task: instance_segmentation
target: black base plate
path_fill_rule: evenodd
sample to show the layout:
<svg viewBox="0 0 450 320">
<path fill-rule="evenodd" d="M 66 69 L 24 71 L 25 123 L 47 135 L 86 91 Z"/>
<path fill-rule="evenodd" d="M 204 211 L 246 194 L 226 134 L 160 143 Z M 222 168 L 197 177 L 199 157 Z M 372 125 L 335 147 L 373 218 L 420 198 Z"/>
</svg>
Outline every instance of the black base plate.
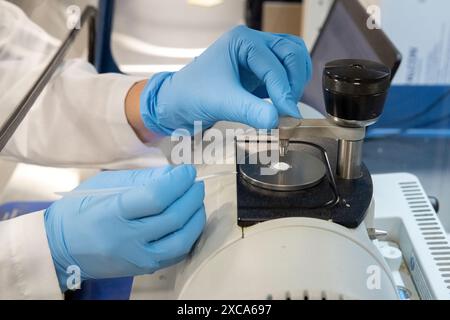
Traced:
<svg viewBox="0 0 450 320">
<path fill-rule="evenodd" d="M 309 140 L 325 148 L 329 156 L 339 195 L 339 203 L 332 206 L 323 206 L 333 199 L 334 195 L 329 180 L 326 178 L 318 185 L 305 190 L 290 192 L 270 191 L 251 185 L 238 174 L 237 183 L 238 225 L 242 227 L 247 227 L 257 223 L 275 219 L 295 217 L 306 217 L 332 221 L 348 228 L 356 228 L 363 222 L 372 199 L 373 193 L 373 186 L 370 173 L 364 164 L 362 168 L 362 177 L 355 180 L 348 180 L 340 179 L 335 175 L 336 167 L 337 142 L 330 140 Z M 310 148 L 305 148 L 300 145 L 294 147 L 311 152 Z"/>
</svg>

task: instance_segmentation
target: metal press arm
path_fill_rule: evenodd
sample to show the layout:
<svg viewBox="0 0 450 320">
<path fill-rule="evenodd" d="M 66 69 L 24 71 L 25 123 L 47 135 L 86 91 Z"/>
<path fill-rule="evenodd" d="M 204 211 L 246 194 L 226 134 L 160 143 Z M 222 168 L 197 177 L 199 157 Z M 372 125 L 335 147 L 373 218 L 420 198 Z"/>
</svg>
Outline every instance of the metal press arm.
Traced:
<svg viewBox="0 0 450 320">
<path fill-rule="evenodd" d="M 302 140 L 306 137 L 327 138 L 338 140 L 338 152 L 337 173 L 339 177 L 346 179 L 355 179 L 361 177 L 362 149 L 363 141 L 365 137 L 366 131 L 365 127 L 357 128 L 350 128 L 337 126 L 328 119 L 307 119 L 301 120 L 290 118 L 284 118 L 280 120 L 279 133 L 280 155 L 283 156 L 287 153 L 290 141 Z"/>
</svg>

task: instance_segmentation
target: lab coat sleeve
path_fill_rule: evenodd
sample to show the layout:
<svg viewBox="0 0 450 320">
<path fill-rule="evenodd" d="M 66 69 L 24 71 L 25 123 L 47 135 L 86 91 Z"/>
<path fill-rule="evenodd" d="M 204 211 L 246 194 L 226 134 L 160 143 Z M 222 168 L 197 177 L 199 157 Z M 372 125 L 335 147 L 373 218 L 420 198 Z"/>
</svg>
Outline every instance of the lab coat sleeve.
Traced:
<svg viewBox="0 0 450 320">
<path fill-rule="evenodd" d="M 9 220 L 0 222 L 0 299 L 44 299 L 61 300 L 63 296 L 60 290 L 46 235 L 44 223 L 44 211 L 30 214 Z"/>
<path fill-rule="evenodd" d="M 39 98 L 2 153 L 6 157 L 29 163 L 54 166 L 85 166 L 100 167 L 105 164 L 128 159 L 150 153 L 154 149 L 146 146 L 140 141 L 127 121 L 124 106 L 125 98 L 132 85 L 141 79 L 119 74 L 98 74 L 93 66 L 81 60 L 67 60 L 58 70 L 49 84 Z M 0 93 L 0 124 L 9 115 L 32 85 L 58 47 L 58 42 L 29 20 L 21 10 L 13 5 L 0 0 Z"/>
</svg>

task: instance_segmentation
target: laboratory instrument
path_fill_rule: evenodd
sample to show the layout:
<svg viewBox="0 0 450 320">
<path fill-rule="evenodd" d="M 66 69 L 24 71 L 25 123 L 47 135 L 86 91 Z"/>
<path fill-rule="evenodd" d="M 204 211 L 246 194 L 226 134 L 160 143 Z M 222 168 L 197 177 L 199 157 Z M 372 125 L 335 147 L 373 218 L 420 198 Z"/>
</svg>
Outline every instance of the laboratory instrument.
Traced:
<svg viewBox="0 0 450 320">
<path fill-rule="evenodd" d="M 267 149 L 281 155 L 276 167 L 276 178 L 259 174 L 263 164 L 241 164 L 236 157 L 237 176 L 222 177 L 221 182 L 213 185 L 206 184 L 206 208 L 209 216 L 205 231 L 186 261 L 168 270 L 164 270 L 152 276 L 138 277 L 135 281 L 131 298 L 138 299 L 170 298 L 191 299 L 448 299 L 450 295 L 450 251 L 447 236 L 417 177 L 404 173 L 372 176 L 361 160 L 361 154 L 366 128 L 380 117 L 390 81 L 390 69 L 380 63 L 364 60 L 336 60 L 328 63 L 323 72 L 323 90 L 326 103 L 327 119 L 322 118 L 297 120 L 285 119 L 280 122 L 279 136 L 242 136 L 236 138 L 236 155 L 262 151 L 254 145 L 266 145 Z M 283 144 L 279 143 L 272 149 L 271 139 L 288 140 Z"/>
</svg>

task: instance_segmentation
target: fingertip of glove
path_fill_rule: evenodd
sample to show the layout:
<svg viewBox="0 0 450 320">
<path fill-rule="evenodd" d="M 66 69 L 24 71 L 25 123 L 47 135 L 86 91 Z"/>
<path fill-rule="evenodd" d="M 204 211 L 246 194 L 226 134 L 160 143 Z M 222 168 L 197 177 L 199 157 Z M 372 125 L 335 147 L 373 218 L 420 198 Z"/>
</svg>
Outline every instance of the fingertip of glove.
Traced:
<svg viewBox="0 0 450 320">
<path fill-rule="evenodd" d="M 289 116 L 296 118 L 301 118 L 301 114 L 297 104 L 293 104 L 295 105 L 295 107 L 293 106 L 290 111 L 289 114 Z"/>
<path fill-rule="evenodd" d="M 273 129 L 277 127 L 278 125 L 278 112 L 274 106 L 270 105 L 266 106 L 263 106 L 259 111 L 259 112 L 254 119 L 256 123 L 255 127 L 259 129 Z"/>
<path fill-rule="evenodd" d="M 279 116 L 287 116 L 297 118 L 301 118 L 301 116 L 298 105 L 294 98 L 288 98 L 287 100 L 286 98 L 281 106 L 280 104 L 276 107 L 278 108 Z"/>
<path fill-rule="evenodd" d="M 162 175 L 166 174 L 170 172 L 174 169 L 174 166 L 172 165 L 166 165 L 166 166 L 156 169 L 156 170 L 160 172 L 160 175 Z M 150 170 L 154 172 L 154 170 L 152 169 L 148 169 Z"/>
<path fill-rule="evenodd" d="M 186 179 L 192 182 L 193 183 L 197 175 L 197 171 L 194 165 L 181 165 L 174 168 L 170 171 L 170 174 L 174 175 L 176 179 L 180 178 L 181 179 Z"/>
<path fill-rule="evenodd" d="M 205 185 L 203 181 L 200 181 L 195 183 L 192 188 L 196 189 L 195 190 L 202 199 L 204 199 L 205 195 Z"/>
</svg>

